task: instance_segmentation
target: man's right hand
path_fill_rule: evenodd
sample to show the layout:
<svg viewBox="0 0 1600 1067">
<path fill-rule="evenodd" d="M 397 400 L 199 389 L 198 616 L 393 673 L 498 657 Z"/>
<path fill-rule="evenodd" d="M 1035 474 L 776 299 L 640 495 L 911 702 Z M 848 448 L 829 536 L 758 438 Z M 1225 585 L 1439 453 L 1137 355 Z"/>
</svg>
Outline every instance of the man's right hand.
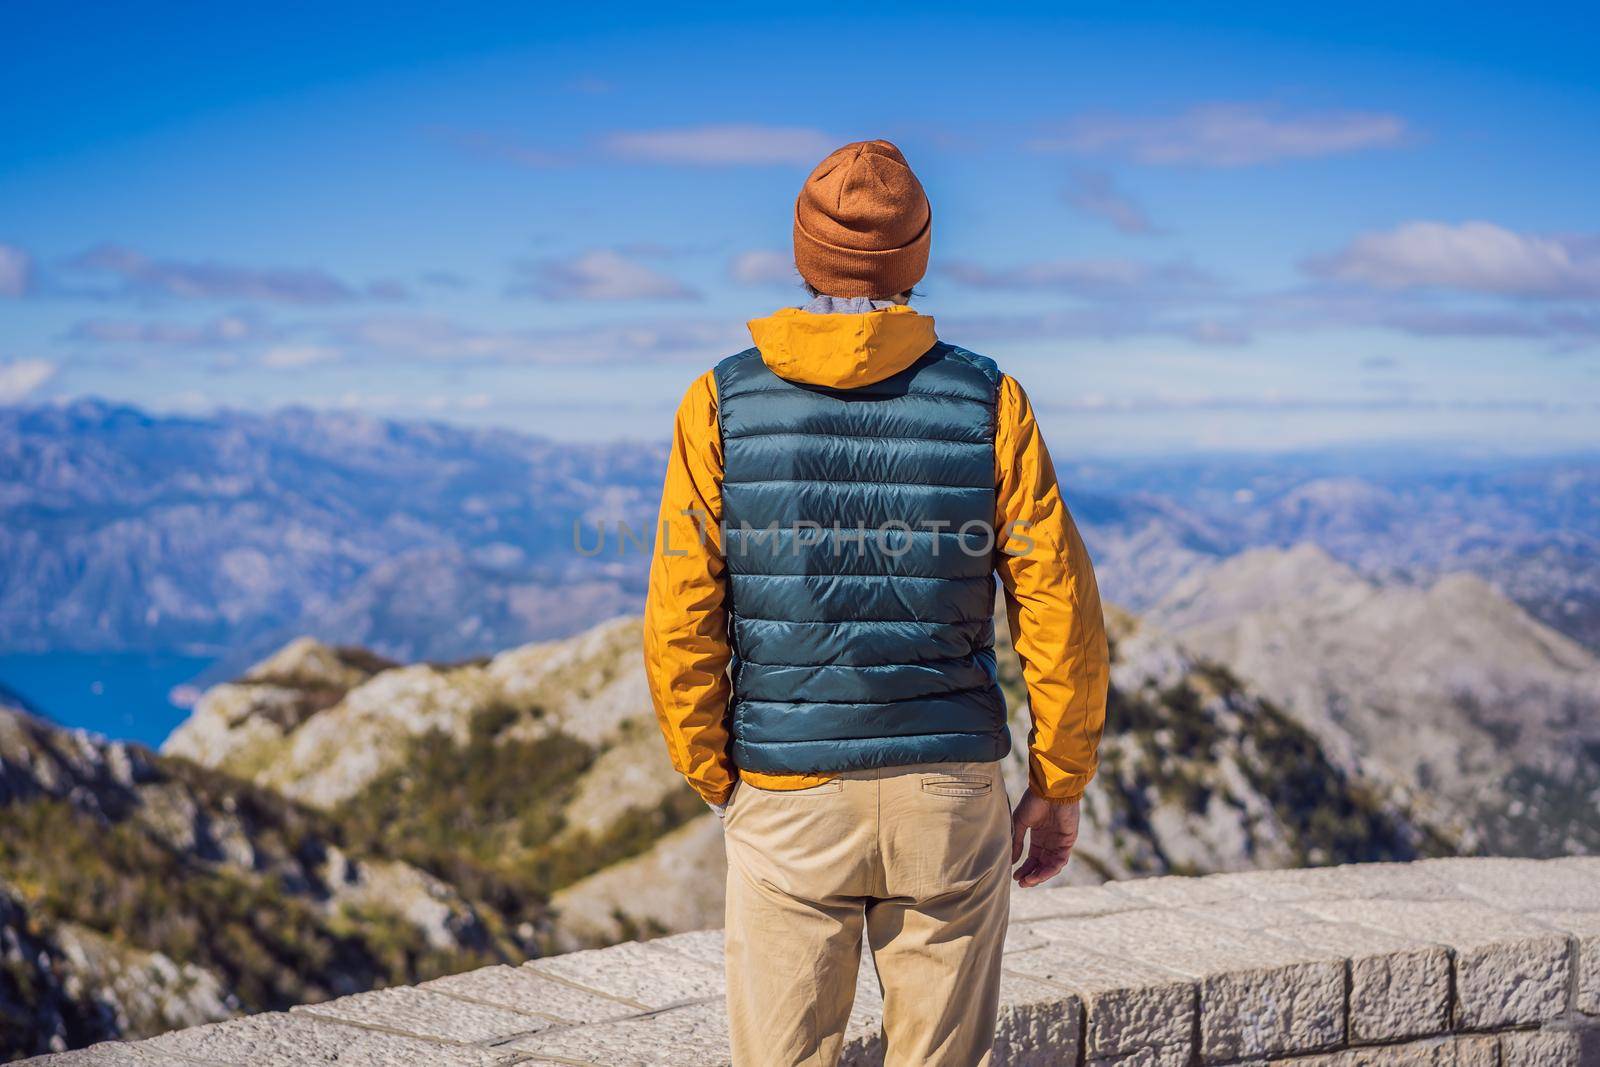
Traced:
<svg viewBox="0 0 1600 1067">
<path fill-rule="evenodd" d="M 1065 868 L 1078 836 L 1080 811 L 1080 801 L 1053 803 L 1037 795 L 1030 786 L 1012 813 L 1012 863 L 1016 864 L 1023 854 L 1026 837 L 1028 858 L 1013 875 L 1019 886 L 1024 888 L 1036 886 L 1055 876 Z"/>
</svg>

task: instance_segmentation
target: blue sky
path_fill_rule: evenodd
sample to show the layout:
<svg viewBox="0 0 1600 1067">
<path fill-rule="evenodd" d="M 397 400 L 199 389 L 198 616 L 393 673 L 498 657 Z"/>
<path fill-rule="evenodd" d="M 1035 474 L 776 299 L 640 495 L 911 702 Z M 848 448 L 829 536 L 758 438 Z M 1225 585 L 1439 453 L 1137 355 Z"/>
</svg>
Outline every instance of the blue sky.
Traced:
<svg viewBox="0 0 1600 1067">
<path fill-rule="evenodd" d="M 1122 6 L 1115 15 L 904 4 L 872 17 L 848 8 L 747 8 L 723 18 L 623 6 L 511 12 L 473 5 L 8 5 L 0 13 L 0 404 L 100 395 L 167 412 L 309 404 L 512 428 L 570 438 L 660 437 L 687 382 L 746 342 L 742 321 L 800 298 L 787 258 L 792 197 L 811 165 L 837 143 L 876 135 L 897 141 L 923 179 L 935 207 L 934 260 L 918 306 L 937 317 L 943 337 L 991 355 L 1027 386 L 1058 449 L 1108 453 L 1394 441 L 1524 450 L 1600 444 L 1600 105 L 1594 17 L 1578 8 L 1521 6 L 1513 17 L 1452 7 Z"/>
</svg>

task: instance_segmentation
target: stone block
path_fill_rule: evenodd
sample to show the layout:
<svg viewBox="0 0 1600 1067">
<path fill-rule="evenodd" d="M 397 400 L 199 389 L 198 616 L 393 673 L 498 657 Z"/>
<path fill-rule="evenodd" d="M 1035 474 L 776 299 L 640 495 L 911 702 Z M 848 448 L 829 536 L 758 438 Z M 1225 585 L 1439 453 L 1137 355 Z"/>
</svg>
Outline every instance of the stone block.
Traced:
<svg viewBox="0 0 1600 1067">
<path fill-rule="evenodd" d="M 538 973 L 530 968 L 497 965 L 423 983 L 419 988 L 530 1014 L 545 1016 L 562 1023 L 584 1023 L 611 1020 L 641 1013 L 647 1010 L 643 1004 L 608 997 Z"/>
<path fill-rule="evenodd" d="M 1451 998 L 1451 963 L 1447 949 L 1435 944 L 1352 924 L 1314 921 L 1271 928 L 1271 934 L 1339 954 L 1349 960 L 1348 1039 L 1353 1043 L 1397 1041 L 1445 1033 L 1450 1028 Z"/>
<path fill-rule="evenodd" d="M 1556 1029 L 1540 1029 L 1499 1035 L 1501 1067 L 1592 1067 L 1600 1062 L 1600 1032 Z"/>
<path fill-rule="evenodd" d="M 1081 1038 L 1082 1007 L 1077 997 L 1058 986 L 1014 974 L 1002 974 L 994 1050 L 994 1067 L 1050 1067 L 1076 1061 Z"/>
<path fill-rule="evenodd" d="M 1083 1016 L 1081 1027 L 1086 1063 L 1095 1067 L 1135 1058 L 1141 1063 L 1177 1067 L 1188 1063 L 1193 1056 L 1198 991 L 1192 979 L 1132 960 L 1107 958 L 1089 952 L 1068 941 L 1053 941 L 1044 947 L 1006 958 L 1004 965 L 1009 972 L 1048 981 L 1077 997 Z"/>
<path fill-rule="evenodd" d="M 1405 937 L 1438 943 L 1452 949 L 1455 986 L 1453 1013 L 1457 1029 L 1480 1029 L 1531 1024 L 1556 1017 L 1566 1008 L 1571 962 L 1567 936 L 1530 920 L 1476 902 L 1369 899 L 1328 902 L 1303 902 L 1299 906 L 1332 921 L 1350 921 Z"/>
<path fill-rule="evenodd" d="M 1342 1050 L 1293 1060 L 1294 1067 L 1497 1067 L 1500 1062 L 1497 1040 L 1493 1035 L 1432 1038 L 1400 1044 Z"/>
<path fill-rule="evenodd" d="M 351 995 L 321 1003 L 296 1007 L 294 1012 L 317 1018 L 378 1028 L 419 1037 L 465 1044 L 490 1043 L 555 1025 L 553 1019 L 453 997 L 440 992 L 416 987 L 396 987 Z"/>
<path fill-rule="evenodd" d="M 1573 1009 L 1589 1015 L 1600 1015 L 1600 911 L 1553 911 L 1531 911 L 1528 916 L 1535 921 L 1572 935 L 1577 941 L 1577 955 L 1575 961 L 1576 976 Z"/>
<path fill-rule="evenodd" d="M 1345 1036 L 1344 996 L 1346 960 L 1337 954 L 1262 934 L 1227 929 L 1177 911 L 1162 909 L 1077 920 L 1050 920 L 1039 925 L 1040 932 L 1120 961 L 1128 958 L 1194 978 L 1199 988 L 1200 1056 L 1206 1063 L 1224 1063 L 1256 1056 L 1273 1056 L 1322 1050 L 1342 1042 Z"/>
<path fill-rule="evenodd" d="M 216 1064 L 238 1064 L 253 1067 L 310 1067 L 317 1064 L 337 1064 L 341 1067 L 413 1067 L 422 1063 L 434 1067 L 489 1067 L 521 1061 L 516 1051 L 440 1043 L 308 1017 L 297 1013 L 268 1013 L 179 1031 L 141 1043 L 140 1050 L 173 1055 Z"/>
<path fill-rule="evenodd" d="M 638 1003 L 655 1010 L 692 1001 L 724 997 L 724 977 L 721 969 L 648 942 L 629 942 L 605 948 L 548 957 L 527 962 L 523 966 L 545 975 L 568 981 L 588 990 Z"/>
<path fill-rule="evenodd" d="M 566 1061 L 606 1065 L 610 1067 L 682 1067 L 688 1063 L 700 1067 L 726 1067 L 731 1061 L 728 1021 L 721 1002 L 688 1005 L 645 1016 L 572 1028 L 555 1028 L 515 1039 L 503 1048 Z"/>
</svg>

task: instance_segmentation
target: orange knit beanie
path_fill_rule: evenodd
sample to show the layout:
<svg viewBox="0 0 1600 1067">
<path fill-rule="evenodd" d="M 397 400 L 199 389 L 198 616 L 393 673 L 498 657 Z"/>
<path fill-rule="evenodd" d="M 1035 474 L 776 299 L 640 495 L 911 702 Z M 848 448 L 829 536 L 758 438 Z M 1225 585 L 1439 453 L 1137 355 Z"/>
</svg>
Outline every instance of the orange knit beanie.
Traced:
<svg viewBox="0 0 1600 1067">
<path fill-rule="evenodd" d="M 912 288 L 927 272 L 932 211 L 921 185 L 896 146 L 884 140 L 851 143 L 833 152 L 812 171 L 797 198 L 794 226 L 794 254 L 798 272 L 815 290 L 827 296 L 887 298 Z"/>
</svg>

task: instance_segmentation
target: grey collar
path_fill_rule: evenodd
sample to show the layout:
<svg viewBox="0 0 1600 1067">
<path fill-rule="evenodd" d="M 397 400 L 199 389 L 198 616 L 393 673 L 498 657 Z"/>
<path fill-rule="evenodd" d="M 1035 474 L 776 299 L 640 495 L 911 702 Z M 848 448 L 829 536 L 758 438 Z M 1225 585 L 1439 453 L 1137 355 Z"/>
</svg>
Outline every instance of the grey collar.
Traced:
<svg viewBox="0 0 1600 1067">
<path fill-rule="evenodd" d="M 895 306 L 894 300 L 878 300 L 862 297 L 843 298 L 824 295 L 818 295 L 801 307 L 802 311 L 814 314 L 862 314 Z"/>
</svg>

